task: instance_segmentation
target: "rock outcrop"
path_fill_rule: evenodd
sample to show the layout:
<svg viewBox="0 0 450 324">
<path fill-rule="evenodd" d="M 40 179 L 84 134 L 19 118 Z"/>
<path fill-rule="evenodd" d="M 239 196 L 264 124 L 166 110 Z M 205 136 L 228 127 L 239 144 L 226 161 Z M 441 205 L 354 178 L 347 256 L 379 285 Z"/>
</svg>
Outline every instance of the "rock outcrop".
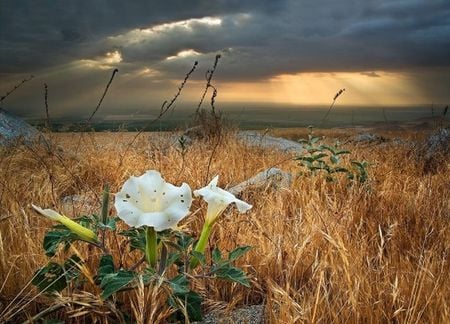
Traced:
<svg viewBox="0 0 450 324">
<path fill-rule="evenodd" d="M 376 134 L 368 133 L 361 133 L 363 134 L 359 134 L 354 137 L 353 142 L 358 143 L 368 143 L 366 144 L 380 143 L 385 142 L 387 139 L 382 136 Z"/>
<path fill-rule="evenodd" d="M 270 168 L 261 172 L 260 172 L 251 178 L 236 185 L 228 189 L 228 191 L 235 195 L 238 195 L 247 190 L 251 188 L 253 189 L 258 188 L 264 188 L 270 186 L 277 189 L 283 188 L 287 188 L 291 185 L 292 181 L 292 175 L 289 173 L 281 170 L 277 168 Z"/>
<path fill-rule="evenodd" d="M 424 171 L 428 173 L 435 173 L 440 167 L 445 166 L 449 167 L 450 153 L 450 129 L 446 128 L 440 128 L 428 136 L 422 145 L 417 151 L 417 159 L 422 163 L 424 167 Z"/>
<path fill-rule="evenodd" d="M 262 134 L 254 131 L 241 131 L 237 133 L 237 138 L 252 146 L 259 146 L 263 148 L 275 148 L 285 152 L 299 152 L 303 150 L 303 146 L 300 143 L 286 139 Z"/>
<path fill-rule="evenodd" d="M 20 118 L 0 108 L 0 146 L 3 146 L 20 142 L 29 143 L 40 140 L 44 136 L 38 130 Z"/>
</svg>

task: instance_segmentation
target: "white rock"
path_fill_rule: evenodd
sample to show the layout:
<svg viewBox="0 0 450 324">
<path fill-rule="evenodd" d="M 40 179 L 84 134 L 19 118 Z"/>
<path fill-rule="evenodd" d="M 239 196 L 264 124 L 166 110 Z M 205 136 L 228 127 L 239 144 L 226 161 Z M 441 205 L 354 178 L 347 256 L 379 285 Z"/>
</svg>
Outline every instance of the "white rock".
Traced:
<svg viewBox="0 0 450 324">
<path fill-rule="evenodd" d="M 292 175 L 289 173 L 281 170 L 277 168 L 270 168 L 257 174 L 251 178 L 231 188 L 227 189 L 230 192 L 235 195 L 237 195 L 250 188 L 259 188 L 263 187 L 272 186 L 276 188 L 287 188 L 291 185 L 292 181 Z"/>
<path fill-rule="evenodd" d="M 303 146 L 300 143 L 286 139 L 267 135 L 264 135 L 254 131 L 240 131 L 237 135 L 238 139 L 242 140 L 248 144 L 254 146 L 259 146 L 265 148 L 274 148 L 279 149 L 286 152 L 293 152 L 291 151 L 299 152 L 303 150 Z"/>
</svg>

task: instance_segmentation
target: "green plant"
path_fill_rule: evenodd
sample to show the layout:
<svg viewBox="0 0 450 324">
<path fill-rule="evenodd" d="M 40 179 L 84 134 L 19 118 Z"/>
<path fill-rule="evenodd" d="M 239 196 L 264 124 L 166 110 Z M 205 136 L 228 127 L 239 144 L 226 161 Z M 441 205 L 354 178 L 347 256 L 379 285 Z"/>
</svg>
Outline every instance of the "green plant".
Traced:
<svg viewBox="0 0 450 324">
<path fill-rule="evenodd" d="M 346 164 L 344 157 L 351 154 L 350 150 L 340 149 L 340 142 L 338 140 L 334 146 L 330 145 L 326 145 L 321 143 L 322 138 L 318 136 L 314 136 L 312 128 L 310 125 L 309 130 L 308 139 L 300 139 L 299 143 L 303 144 L 304 151 L 300 155 L 295 158 L 304 169 L 307 171 L 300 174 L 305 176 L 315 175 L 321 172 L 326 174 L 326 180 L 331 182 L 336 180 L 336 175 L 342 173 L 346 175 L 347 179 L 351 180 L 355 180 L 361 183 L 367 182 L 368 176 L 367 169 L 369 165 L 367 161 L 351 161 L 350 165 Z"/>
<path fill-rule="evenodd" d="M 79 241 L 99 249 L 101 253 L 96 271 L 93 277 L 86 276 L 85 265 L 87 259 L 75 254 L 60 263 L 51 261 L 35 273 L 32 282 L 40 291 L 51 295 L 67 288 L 71 290 L 82 290 L 85 283 L 89 280 L 99 287 L 103 299 L 110 299 L 118 293 L 136 288 L 141 283 L 168 291 L 167 304 L 177 310 L 174 316 L 179 320 L 188 319 L 192 321 L 202 320 L 201 310 L 202 296 L 191 288 L 191 281 L 196 278 L 228 280 L 249 287 L 250 283 L 242 270 L 234 265 L 235 261 L 250 250 L 250 246 L 236 247 L 225 258 L 216 246 L 209 261 L 203 253 L 209 234 L 202 231 L 203 240 L 199 243 L 196 239 L 187 233 L 172 229 L 182 218 L 189 214 L 192 199 L 190 187 L 186 183 L 179 187 L 166 183 L 157 171 L 149 171 L 140 177 L 132 177 L 125 182 L 121 191 L 116 194 L 115 205 L 118 217 L 108 217 L 108 190 L 104 191 L 103 200 L 102 215 L 86 215 L 72 220 L 52 210 L 33 206 L 39 213 L 60 223 L 54 226 L 46 234 L 43 241 L 44 253 L 49 257 L 54 257 L 60 250 L 67 251 L 73 243 Z M 249 210 L 251 206 L 225 191 L 210 185 L 197 191 L 209 203 L 205 226 L 210 230 L 217 218 L 230 203 L 236 203 L 240 212 Z M 131 251 L 139 251 L 143 255 L 136 264 L 125 266 L 117 261 L 105 238 L 116 235 L 123 236 Z M 126 230 L 118 231 L 116 223 L 123 220 L 132 227 Z M 217 184 L 217 176 L 212 183 Z"/>
</svg>

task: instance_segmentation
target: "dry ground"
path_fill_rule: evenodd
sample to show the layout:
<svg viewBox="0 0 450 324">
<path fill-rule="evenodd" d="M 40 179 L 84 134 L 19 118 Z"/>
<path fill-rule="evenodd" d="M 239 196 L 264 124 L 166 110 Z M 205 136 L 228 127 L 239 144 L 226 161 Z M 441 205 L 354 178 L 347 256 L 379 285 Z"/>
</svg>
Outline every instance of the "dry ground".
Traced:
<svg viewBox="0 0 450 324">
<path fill-rule="evenodd" d="M 449 252 L 450 244 L 449 186 L 450 172 L 447 164 L 434 174 L 424 174 L 422 163 L 414 161 L 410 148 L 391 145 L 348 145 L 354 159 L 371 161 L 370 180 L 368 184 L 349 186 L 345 180 L 329 184 L 322 176 L 296 178 L 290 189 L 274 190 L 269 188 L 247 191 L 241 197 L 255 206 L 248 214 L 240 215 L 231 209 L 222 217 L 215 229 L 211 242 L 226 250 L 231 250 L 237 245 L 250 245 L 255 248 L 240 262 L 252 279 L 251 289 L 226 282 L 196 280 L 195 285 L 205 298 L 205 311 L 216 309 L 230 309 L 244 305 L 264 304 L 268 323 L 318 322 L 323 323 L 448 323 L 450 318 Z M 50 137 L 66 151 L 58 156 L 37 147 L 18 147 L 0 152 L 0 308 L 3 318 L 14 322 L 34 315 L 52 305 L 64 303 L 65 309 L 54 312 L 51 316 L 73 321 L 106 320 L 101 312 L 108 311 L 114 319 L 114 305 L 102 303 L 95 286 L 86 285 L 85 291 L 66 291 L 54 301 L 41 296 L 28 283 L 36 269 L 49 261 L 44 255 L 41 242 L 50 222 L 31 211 L 30 203 L 65 211 L 71 217 L 86 211 L 99 212 L 98 195 L 107 182 L 115 193 L 130 175 L 139 175 L 149 169 L 159 170 L 167 181 L 178 184 L 188 182 L 194 189 L 203 186 L 214 174 L 219 174 L 221 187 L 232 186 L 269 167 L 276 166 L 295 173 L 300 169 L 286 154 L 273 150 L 264 150 L 236 142 L 232 137 L 225 137 L 214 155 L 209 174 L 207 168 L 213 145 L 207 142 L 194 143 L 183 157 L 179 150 L 143 134 L 130 150 L 125 150 L 133 133 L 98 133 L 84 136 L 79 151 L 75 152 L 80 134 L 54 134 Z M 138 322 L 163 322 L 170 312 L 158 297 L 160 292 L 148 288 L 120 294 L 118 298 Z M 198 234 L 202 225 L 202 213 L 197 213 L 184 221 L 187 231 Z M 88 267 L 93 273 L 98 261 L 97 251 L 88 251 L 76 244 L 76 249 L 87 258 Z M 89 198 L 89 203 L 63 204 L 62 197 L 81 194 Z M 328 137 L 348 137 L 350 130 L 324 131 Z M 275 133 L 294 138 L 305 131 L 285 130 Z M 122 256 L 127 264 L 132 264 L 139 256 L 132 254 Z M 420 139 L 420 135 L 412 133 L 398 133 L 399 137 Z M 112 239 L 111 246 L 117 255 L 116 243 Z M 194 207 L 200 207 L 200 202 L 194 201 Z"/>
</svg>

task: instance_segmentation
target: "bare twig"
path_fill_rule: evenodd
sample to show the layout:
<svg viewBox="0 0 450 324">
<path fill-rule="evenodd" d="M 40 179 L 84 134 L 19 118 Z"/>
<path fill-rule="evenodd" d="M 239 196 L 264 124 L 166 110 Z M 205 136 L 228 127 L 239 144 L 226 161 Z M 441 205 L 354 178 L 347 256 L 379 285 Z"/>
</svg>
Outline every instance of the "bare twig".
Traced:
<svg viewBox="0 0 450 324">
<path fill-rule="evenodd" d="M 444 123 L 449 107 L 448 104 L 444 109 L 442 115 L 440 119 L 440 127 L 443 127 Z"/>
<path fill-rule="evenodd" d="M 18 84 L 14 86 L 11 90 L 7 91 L 5 95 L 3 95 L 0 99 L 0 107 L 2 103 L 3 104 L 4 99 L 5 99 L 15 91 L 19 88 L 25 83 L 33 79 L 34 77 L 34 75 L 30 75 L 29 77 L 23 80 Z"/>
<path fill-rule="evenodd" d="M 129 270 L 132 271 L 133 271 L 138 268 L 141 264 L 145 262 L 146 259 L 144 255 L 143 257 L 140 258 L 135 264 L 131 266 Z"/>
<path fill-rule="evenodd" d="M 48 103 L 48 86 L 45 82 L 44 84 L 44 99 L 46 115 L 46 123 L 45 127 L 49 130 L 51 130 L 51 126 L 50 119 Z"/>
<path fill-rule="evenodd" d="M 160 111 L 157 117 L 146 124 L 133 138 L 126 148 L 120 159 L 119 168 L 122 164 L 125 156 L 138 137 L 148 128 L 163 117 L 172 107 L 181 93 L 191 75 L 195 70 L 199 62 L 195 61 L 193 66 L 190 71 L 186 74 L 184 79 L 181 83 L 176 93 L 173 98 L 169 102 L 165 100 L 161 106 Z"/>
<path fill-rule="evenodd" d="M 182 158 L 182 162 L 179 173 L 178 174 L 176 183 L 179 180 L 183 173 L 185 168 L 186 156 L 188 148 L 187 143 L 186 137 L 182 135 L 178 140 L 178 142 L 180 146 L 180 153 Z"/>
<path fill-rule="evenodd" d="M 102 242 L 103 246 L 105 246 L 106 232 L 106 226 L 108 222 L 109 202 L 109 186 L 107 183 L 104 187 L 102 198 L 101 214 L 102 222 L 104 226 L 102 233 Z"/>
<path fill-rule="evenodd" d="M 96 107 L 91 114 L 80 131 L 83 132 L 87 130 L 89 126 L 92 119 L 99 109 L 104 99 L 113 80 L 118 70 L 119 69 L 115 68 L 112 73 L 111 77 L 107 84 L 103 93 Z M 75 151 L 76 152 L 78 152 L 79 147 L 81 143 L 82 138 L 82 132 Z"/>
<path fill-rule="evenodd" d="M 222 139 L 222 128 L 220 124 L 220 116 L 217 116 L 215 109 L 215 99 L 217 96 L 217 89 L 213 86 L 211 84 L 208 86 L 213 88 L 213 93 L 211 99 L 212 116 L 213 116 L 215 124 L 216 136 L 217 134 L 216 139 L 217 139 L 210 156 L 208 161 L 207 170 L 205 178 L 205 185 L 208 184 L 209 180 L 210 169 L 211 167 L 212 161 L 219 145 Z M 217 64 L 217 58 L 216 60 L 215 64 L 216 62 Z"/>
<path fill-rule="evenodd" d="M 200 111 L 201 106 L 208 91 L 211 86 L 211 81 L 212 79 L 218 64 L 218 62 L 221 57 L 220 53 L 219 55 L 218 53 L 215 58 L 215 61 L 211 70 L 207 70 L 205 76 L 207 82 L 205 88 L 205 89 L 202 95 L 199 103 L 196 110 L 195 115 L 197 118 Z"/>
<path fill-rule="evenodd" d="M 345 88 L 341 89 L 336 93 L 330 106 L 327 112 L 321 121 L 320 124 L 321 126 L 326 120 L 326 119 L 334 106 L 337 99 L 345 90 Z"/>
<path fill-rule="evenodd" d="M 56 304 L 54 305 L 49 307 L 45 309 L 31 318 L 22 323 L 24 324 L 28 324 L 28 323 L 32 324 L 46 316 L 60 309 L 66 305 L 62 304 Z"/>
<path fill-rule="evenodd" d="M 160 114 L 163 113 L 163 114 L 169 110 L 173 105 L 181 93 L 181 92 L 188 80 L 190 76 L 194 71 L 198 64 L 198 61 L 195 61 L 193 66 L 190 71 L 186 74 L 184 79 L 180 85 L 176 94 L 175 95 L 167 105 L 168 106 L 165 106 L 166 102 L 165 101 L 161 107 Z"/>
<path fill-rule="evenodd" d="M 92 119 L 99 109 L 104 99 L 113 80 L 115 76 L 119 71 L 116 67 L 113 71 L 113 72 L 110 79 L 107 84 L 103 93 L 96 107 L 92 113 L 91 114 L 86 123 L 87 125 L 88 126 Z"/>
<path fill-rule="evenodd" d="M 209 175 L 212 162 L 217 149 L 221 141 L 221 131 L 219 128 L 217 136 L 217 140 L 214 146 L 208 161 L 207 169 L 205 177 L 204 185 L 206 186 L 209 182 Z"/>
</svg>

